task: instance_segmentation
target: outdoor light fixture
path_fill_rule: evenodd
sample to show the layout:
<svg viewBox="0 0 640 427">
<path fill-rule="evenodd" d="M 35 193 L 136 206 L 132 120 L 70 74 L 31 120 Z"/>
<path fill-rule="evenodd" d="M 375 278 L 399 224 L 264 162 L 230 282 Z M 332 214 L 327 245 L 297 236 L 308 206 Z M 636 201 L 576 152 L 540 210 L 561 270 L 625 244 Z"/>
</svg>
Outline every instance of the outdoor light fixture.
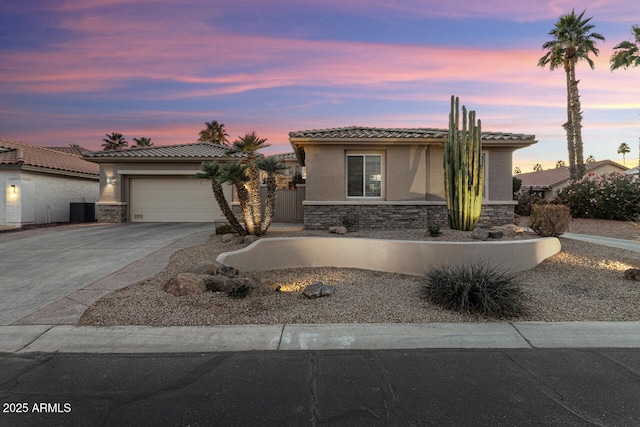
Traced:
<svg viewBox="0 0 640 427">
<path fill-rule="evenodd" d="M 116 181 L 113 177 L 107 177 L 107 185 L 113 185 L 117 182 Z"/>
<path fill-rule="evenodd" d="M 16 185 L 12 184 L 13 185 L 10 185 L 11 190 L 11 194 L 16 194 Z"/>
</svg>

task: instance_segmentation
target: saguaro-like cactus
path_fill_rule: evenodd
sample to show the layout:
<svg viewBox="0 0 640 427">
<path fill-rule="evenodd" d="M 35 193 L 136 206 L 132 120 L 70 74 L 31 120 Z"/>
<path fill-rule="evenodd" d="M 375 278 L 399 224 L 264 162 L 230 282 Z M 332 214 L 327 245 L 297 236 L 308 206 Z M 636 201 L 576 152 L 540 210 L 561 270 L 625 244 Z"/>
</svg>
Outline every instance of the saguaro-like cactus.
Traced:
<svg viewBox="0 0 640 427">
<path fill-rule="evenodd" d="M 481 127 L 481 121 L 475 119 L 475 111 L 469 111 L 468 118 L 466 107 L 462 106 L 462 130 L 459 129 L 459 98 L 451 96 L 451 109 L 449 117 L 449 126 L 447 142 L 445 144 L 443 161 L 445 186 L 448 214 L 448 222 L 451 229 L 470 231 L 474 229 L 480 217 L 483 193 L 483 180 L 484 176 L 482 156 Z"/>
</svg>

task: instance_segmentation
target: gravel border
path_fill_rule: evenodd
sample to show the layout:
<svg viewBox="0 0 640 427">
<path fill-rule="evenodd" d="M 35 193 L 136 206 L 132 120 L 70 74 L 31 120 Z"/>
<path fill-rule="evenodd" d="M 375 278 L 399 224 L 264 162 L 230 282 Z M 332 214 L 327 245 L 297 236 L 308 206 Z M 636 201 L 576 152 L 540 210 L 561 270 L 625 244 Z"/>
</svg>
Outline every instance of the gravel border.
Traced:
<svg viewBox="0 0 640 427">
<path fill-rule="evenodd" d="M 220 236 L 212 236 L 207 243 L 179 251 L 172 258 L 166 269 L 160 274 L 107 295 L 88 308 L 79 321 L 80 325 L 110 326 L 115 325 L 147 325 L 151 326 L 263 324 L 338 323 L 394 323 L 473 322 L 503 320 L 444 310 L 422 299 L 424 279 L 419 277 L 354 269 L 322 268 L 291 269 L 242 274 L 259 282 L 259 286 L 243 299 L 231 299 L 224 294 L 207 292 L 200 295 L 176 297 L 163 291 L 163 286 L 175 275 L 200 262 L 215 260 L 218 254 L 247 246 L 236 241 L 222 244 Z M 526 314 L 509 320 L 528 321 L 640 321 L 640 283 L 623 279 L 623 270 L 640 266 L 639 253 L 561 238 L 562 252 L 546 260 L 535 269 L 515 275 L 523 289 Z M 358 237 L 432 240 L 424 230 L 388 230 L 349 233 L 346 237 L 330 235 L 325 231 L 279 231 L 272 229 L 266 237 L 300 236 L 304 235 L 354 239 Z M 335 295 L 311 300 L 301 294 L 303 287 L 319 280 L 336 287 Z M 469 234 L 445 229 L 443 239 L 469 241 Z M 275 292 L 276 285 L 291 292 Z M 602 228 L 611 230 L 611 224 L 604 224 Z M 533 238 L 530 233 L 517 238 Z"/>
</svg>

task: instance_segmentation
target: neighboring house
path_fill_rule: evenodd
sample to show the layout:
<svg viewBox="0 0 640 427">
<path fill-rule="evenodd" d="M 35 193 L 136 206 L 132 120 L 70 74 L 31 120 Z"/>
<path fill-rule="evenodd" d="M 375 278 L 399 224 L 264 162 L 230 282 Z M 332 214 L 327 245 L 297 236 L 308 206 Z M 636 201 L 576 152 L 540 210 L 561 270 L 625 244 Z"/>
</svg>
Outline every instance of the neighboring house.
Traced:
<svg viewBox="0 0 640 427">
<path fill-rule="evenodd" d="M 194 178 L 202 163 L 214 161 L 224 162 L 240 160 L 244 155 L 240 154 L 228 155 L 228 147 L 204 142 L 169 146 L 155 146 L 132 149 L 90 152 L 83 155 L 85 159 L 100 165 L 100 199 L 97 205 L 98 221 L 114 223 L 127 222 L 213 222 L 225 219 L 213 195 L 210 181 Z M 224 185 L 224 192 L 228 201 L 232 202 L 232 189 L 230 185 Z"/>
<path fill-rule="evenodd" d="M 640 166 L 639 166 L 634 167 L 634 168 L 626 170 L 624 173 L 628 175 L 632 175 L 636 180 L 639 179 L 640 175 Z"/>
<path fill-rule="evenodd" d="M 444 182 L 443 156 L 448 130 L 424 128 L 408 129 L 357 127 L 337 128 L 291 132 L 288 137 L 300 163 L 306 170 L 306 199 L 304 203 L 304 223 L 306 228 L 323 228 L 341 223 L 344 217 L 355 221 L 359 228 L 423 228 L 429 225 L 447 226 L 447 213 Z M 512 199 L 512 154 L 514 150 L 532 145 L 537 142 L 534 135 L 490 132 L 483 132 L 483 150 L 485 169 L 484 201 L 480 223 L 484 225 L 513 223 L 514 203 Z"/>
<path fill-rule="evenodd" d="M 56 222 L 70 222 L 70 203 L 96 203 L 99 197 L 99 167 L 95 164 L 85 161 L 76 153 L 66 148 L 48 148 L 0 139 L 0 182 L 5 189 L 3 204 L 0 208 L 0 225 L 20 226 L 26 224 L 38 224 Z"/>
<path fill-rule="evenodd" d="M 285 189 L 292 188 L 293 184 L 293 179 L 296 174 L 302 175 L 302 169 L 298 160 L 294 152 L 290 152 L 288 153 L 280 154 L 276 154 L 268 157 L 274 157 L 278 158 L 285 164 L 286 168 L 277 178 L 278 189 Z M 266 178 L 266 173 L 261 171 L 261 177 L 262 179 Z"/>
<path fill-rule="evenodd" d="M 522 180 L 521 193 L 529 193 L 545 199 L 555 199 L 556 193 L 569 184 L 570 180 L 569 167 L 560 167 L 536 172 L 517 174 L 516 177 Z M 585 164 L 587 174 L 599 175 L 604 173 L 617 172 L 625 172 L 628 168 L 610 160 L 604 160 Z"/>
</svg>

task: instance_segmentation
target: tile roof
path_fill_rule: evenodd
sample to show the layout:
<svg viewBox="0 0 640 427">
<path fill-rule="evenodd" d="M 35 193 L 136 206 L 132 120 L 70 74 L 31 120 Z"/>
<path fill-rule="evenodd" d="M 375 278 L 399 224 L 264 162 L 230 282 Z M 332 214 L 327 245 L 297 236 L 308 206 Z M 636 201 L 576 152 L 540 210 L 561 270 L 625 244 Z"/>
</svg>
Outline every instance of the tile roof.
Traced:
<svg viewBox="0 0 640 427">
<path fill-rule="evenodd" d="M 293 138 L 341 139 L 354 138 L 360 139 L 375 138 L 400 138 L 404 139 L 419 138 L 428 138 L 445 139 L 448 133 L 448 129 L 425 128 L 381 128 L 353 126 L 338 128 L 318 129 L 290 132 L 288 137 Z M 494 132 L 482 132 L 483 140 L 502 141 L 535 141 L 535 135 Z"/>
<path fill-rule="evenodd" d="M 72 173 L 99 176 L 99 166 L 95 164 L 82 159 L 79 155 L 71 153 L 67 153 L 47 147 L 36 146 L 3 139 L 0 139 L 0 165 L 16 165 L 34 167 L 46 172 L 55 173 Z"/>
<path fill-rule="evenodd" d="M 531 187 L 538 187 L 553 188 L 570 179 L 569 167 L 561 167 L 551 169 L 534 172 L 518 174 L 515 176 L 522 180 L 522 186 Z M 610 164 L 619 167 L 622 171 L 626 169 L 625 167 L 610 160 L 604 160 L 585 164 L 586 171 L 588 172 L 598 168 L 598 167 Z"/>
<path fill-rule="evenodd" d="M 93 161 L 98 161 L 101 159 L 107 159 L 111 160 L 118 159 L 146 160 L 161 159 L 191 159 L 195 160 L 199 159 L 216 158 L 241 158 L 246 156 L 242 153 L 228 154 L 229 147 L 210 143 L 202 142 L 200 143 L 194 143 L 165 146 L 156 146 L 118 150 L 96 151 L 84 153 L 83 157 L 88 160 Z"/>
</svg>

